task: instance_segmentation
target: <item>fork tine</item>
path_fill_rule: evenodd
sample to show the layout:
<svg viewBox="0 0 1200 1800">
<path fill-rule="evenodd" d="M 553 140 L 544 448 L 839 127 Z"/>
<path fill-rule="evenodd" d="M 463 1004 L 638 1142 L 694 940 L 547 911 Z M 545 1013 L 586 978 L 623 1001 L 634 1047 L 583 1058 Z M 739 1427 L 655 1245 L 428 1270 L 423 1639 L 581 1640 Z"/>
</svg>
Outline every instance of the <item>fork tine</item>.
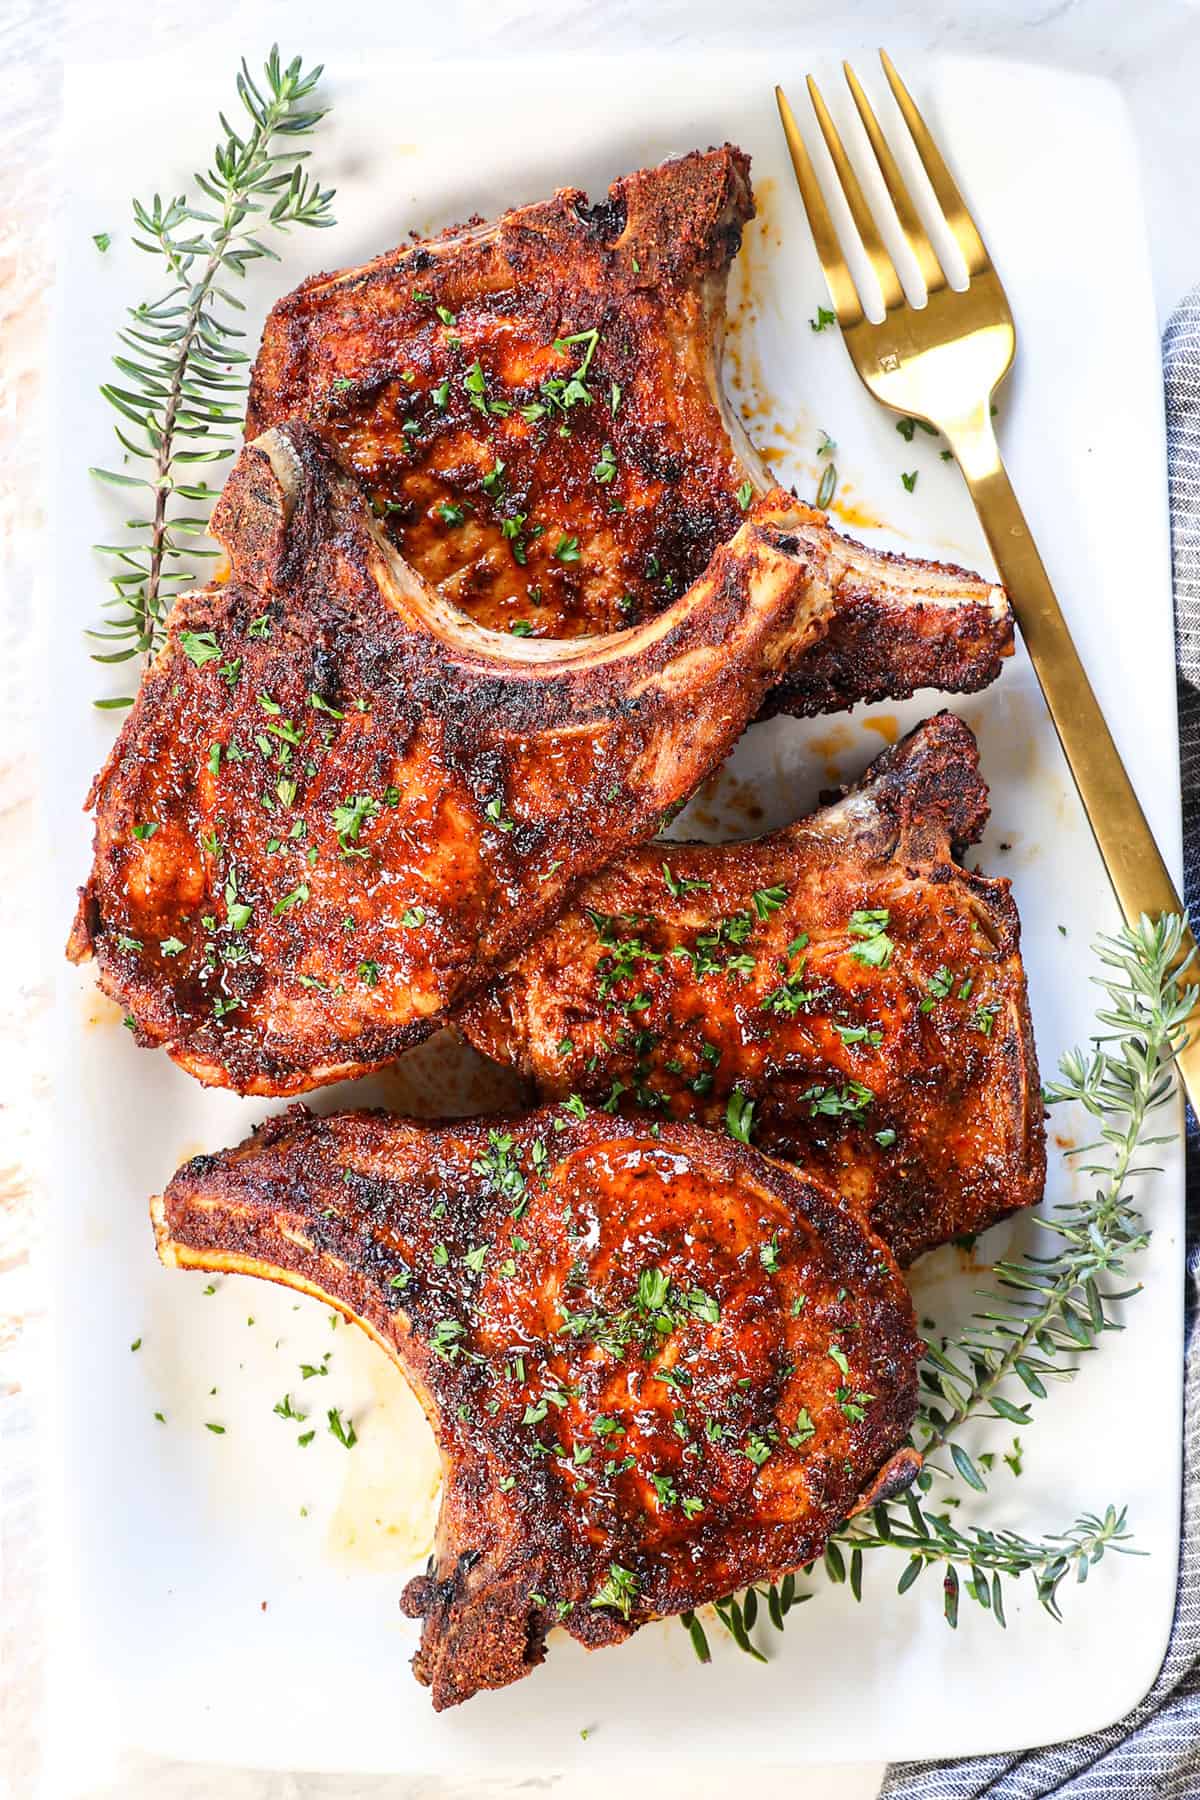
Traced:
<svg viewBox="0 0 1200 1800">
<path fill-rule="evenodd" d="M 881 49 L 880 57 L 888 82 L 907 125 L 940 207 L 965 259 L 970 277 L 990 269 L 991 263 L 985 246 L 955 182 L 922 117 L 886 51 Z"/>
<path fill-rule="evenodd" d="M 800 131 L 783 89 L 777 84 L 775 94 L 785 136 L 810 227 L 840 326 L 846 329 L 862 322 L 864 315 L 859 298 Z"/>
<path fill-rule="evenodd" d="M 881 288 L 885 310 L 889 311 L 904 303 L 905 296 L 890 256 L 883 242 L 839 135 L 814 79 L 810 75 L 807 85 L 815 113 L 848 204 L 856 228 Z"/>
<path fill-rule="evenodd" d="M 932 293 L 945 287 L 946 279 L 931 242 L 912 200 L 903 177 L 867 97 L 851 65 L 843 61 L 845 76 L 881 171 L 884 181 L 909 245 L 918 263 L 927 292 Z"/>
</svg>

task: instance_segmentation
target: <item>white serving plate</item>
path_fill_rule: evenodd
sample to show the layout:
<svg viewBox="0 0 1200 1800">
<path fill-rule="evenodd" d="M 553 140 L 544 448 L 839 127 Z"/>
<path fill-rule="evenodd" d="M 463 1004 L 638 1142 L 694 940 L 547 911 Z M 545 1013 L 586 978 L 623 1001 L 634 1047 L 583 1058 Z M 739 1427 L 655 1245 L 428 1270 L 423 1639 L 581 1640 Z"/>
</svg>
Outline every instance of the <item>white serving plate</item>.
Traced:
<svg viewBox="0 0 1200 1800">
<path fill-rule="evenodd" d="M 1126 1330 L 1036 1411 L 1020 1481 L 998 1462 L 991 1496 L 960 1514 L 1039 1534 L 1067 1526 L 1081 1510 L 1125 1503 L 1144 1559 L 1109 1557 L 1055 1626 L 1023 1588 L 1009 1588 L 1007 1634 L 965 1600 L 957 1635 L 943 1625 L 936 1576 L 898 1599 L 899 1558 L 869 1556 L 863 1606 L 820 1580 L 763 1669 L 724 1644 L 704 1670 L 675 1622 L 646 1628 L 627 1648 L 591 1657 L 563 1638 L 531 1680 L 437 1718 L 407 1669 L 416 1633 L 396 1607 L 402 1581 L 428 1551 L 435 1473 L 427 1430 L 381 1354 L 318 1306 L 262 1284 L 165 1273 L 154 1258 L 145 1202 L 187 1154 L 236 1142 L 268 1106 L 202 1090 L 163 1057 L 138 1051 L 87 973 L 62 967 L 58 1043 L 58 1179 L 52 1236 L 59 1324 L 54 1742 L 94 1766 L 106 1741 L 188 1758 L 326 1770 L 611 1768 L 623 1759 L 783 1763 L 993 1751 L 1063 1738 L 1110 1722 L 1141 1698 L 1159 1668 L 1171 1617 L 1178 1545 L 1182 1217 L 1181 1158 L 1173 1148 L 1142 1196 L 1155 1228 Z M 618 172 L 727 137 L 751 151 L 761 210 L 731 284 L 734 391 L 781 478 L 812 496 L 820 427 L 838 439 L 839 505 L 873 542 L 984 566 L 982 539 L 957 475 L 927 438 L 908 446 L 860 388 L 833 330 L 813 336 L 806 321 L 826 299 L 777 126 L 770 85 L 782 78 L 798 101 L 810 66 L 842 101 L 833 55 L 622 60 L 419 69 L 384 55 L 357 69 L 334 43 L 327 94 L 335 109 L 313 144 L 315 168 L 339 187 L 337 230 L 293 237 L 285 266 L 246 284 L 252 342 L 270 299 L 313 269 L 360 261 L 402 237 L 577 183 L 597 195 Z M 1170 863 L 1180 864 L 1175 705 L 1159 362 L 1133 145 L 1120 97 L 1105 83 L 1012 64 L 934 58 L 909 76 L 983 223 L 1019 320 L 1018 370 L 1001 397 L 1000 428 L 1016 482 L 1118 740 Z M 108 412 L 96 395 L 124 303 L 158 291 L 158 270 L 129 245 L 126 198 L 156 176 L 165 191 L 185 184 L 229 95 L 229 56 L 169 84 L 139 78 L 137 112 L 107 104 L 112 83 L 91 72 L 67 80 L 70 165 L 57 328 L 59 454 L 53 487 L 60 646 L 95 618 L 103 575 L 89 543 L 110 539 L 126 506 L 85 474 L 113 455 Z M 1044 1073 L 1090 1027 L 1089 942 L 1116 912 L 1028 666 L 1020 651 L 991 691 L 955 704 L 979 734 L 995 811 L 978 860 L 1015 883 Z M 735 835 L 788 820 L 941 702 L 929 695 L 846 718 L 756 726 L 690 812 L 694 833 Z M 106 679 L 79 643 L 47 672 L 46 795 L 56 823 L 47 928 L 58 948 L 89 858 L 82 797 L 113 736 L 113 718 L 89 708 Z M 321 1108 L 368 1097 L 431 1111 L 465 1099 L 452 1064 L 435 1044 L 398 1077 L 318 1095 Z M 946 1250 L 920 1270 L 918 1311 L 950 1320 L 977 1285 L 959 1252 Z M 334 1403 L 355 1418 L 361 1443 L 348 1455 L 322 1428 L 308 1449 L 270 1409 L 286 1390 L 320 1425 Z M 1031 1243 L 1027 1220 L 991 1233 L 980 1258 Z M 1071 1187 L 1052 1134 L 1050 1198 Z M 299 1378 L 329 1348 L 328 1379 Z M 115 236 L 103 258 L 91 240 L 103 228 Z"/>
</svg>

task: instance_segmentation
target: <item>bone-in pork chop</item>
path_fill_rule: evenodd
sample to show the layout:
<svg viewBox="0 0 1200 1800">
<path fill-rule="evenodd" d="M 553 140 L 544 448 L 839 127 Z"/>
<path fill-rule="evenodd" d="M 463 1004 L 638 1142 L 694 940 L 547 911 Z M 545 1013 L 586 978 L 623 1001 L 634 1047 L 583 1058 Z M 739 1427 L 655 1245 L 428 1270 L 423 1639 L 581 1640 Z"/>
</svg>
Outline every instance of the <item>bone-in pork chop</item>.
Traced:
<svg viewBox="0 0 1200 1800">
<path fill-rule="evenodd" d="M 381 536 L 352 477 L 338 470 L 309 428 L 294 424 L 243 450 L 213 518 L 233 566 L 228 582 L 180 597 L 166 639 L 90 798 L 96 812 L 95 860 L 71 943 L 75 958 L 96 955 L 102 985 L 130 1015 L 140 1043 L 159 1044 L 201 1080 L 257 1093 L 293 1093 L 385 1063 L 423 1037 L 557 914 L 572 882 L 644 839 L 728 752 L 774 680 L 824 629 L 840 585 L 855 574 L 827 521 L 779 492 L 757 504 L 699 582 L 668 611 L 627 632 L 590 640 L 531 642 L 479 628 L 411 573 Z"/>
<path fill-rule="evenodd" d="M 573 1103 L 512 1119 L 425 1127 L 377 1114 L 275 1117 L 241 1148 L 187 1163 L 152 1207 L 160 1256 L 170 1266 L 262 1275 L 327 1301 L 362 1326 L 414 1384 L 440 1442 L 445 1486 L 430 1572 L 408 1584 L 402 1607 L 424 1624 L 414 1667 L 439 1709 L 519 1679 L 543 1660 L 546 1632 L 559 1624 L 589 1648 L 622 1641 L 648 1619 L 685 1610 L 807 1564 L 851 1511 L 911 1481 L 920 1460 L 902 1446 L 915 1409 L 917 1346 L 910 1300 L 889 1251 L 815 1182 L 696 1126 L 618 1120 Z"/>
<path fill-rule="evenodd" d="M 718 547 L 734 536 L 753 497 L 773 485 L 723 396 L 720 374 L 728 270 L 753 211 L 747 156 L 728 145 L 626 176 L 594 207 L 579 190 L 389 252 L 364 267 L 313 278 L 276 305 L 268 320 L 251 387 L 247 433 L 306 417 L 363 481 L 388 532 L 414 568 L 480 623 L 541 637 L 607 632 L 659 613 L 699 578 Z M 853 546 L 857 582 L 843 586 L 828 634 L 809 650 L 771 700 L 771 707 L 809 714 L 928 687 L 968 692 L 994 679 L 1011 647 L 1011 617 L 1001 590 L 957 568 L 875 556 Z"/>
<path fill-rule="evenodd" d="M 1006 881 L 968 873 L 952 856 L 981 833 L 989 811 L 974 738 L 962 721 L 943 713 L 882 756 L 836 804 L 758 841 L 716 846 L 657 844 L 634 852 L 579 888 L 566 912 L 460 1014 L 459 1026 L 478 1049 L 528 1075 L 545 1098 L 578 1090 L 612 1107 L 649 1109 L 745 1131 L 758 1145 L 823 1177 L 866 1216 L 903 1262 L 954 1237 L 975 1232 L 1041 1197 L 1046 1165 L 1041 1092 L 1014 904 Z"/>
</svg>

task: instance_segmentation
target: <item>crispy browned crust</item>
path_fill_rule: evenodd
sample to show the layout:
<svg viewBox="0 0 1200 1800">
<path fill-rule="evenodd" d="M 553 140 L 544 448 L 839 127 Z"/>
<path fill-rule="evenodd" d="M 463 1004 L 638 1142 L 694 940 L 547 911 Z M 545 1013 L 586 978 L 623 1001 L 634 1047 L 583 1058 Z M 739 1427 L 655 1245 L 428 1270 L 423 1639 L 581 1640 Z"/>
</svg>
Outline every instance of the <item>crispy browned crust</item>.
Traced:
<svg viewBox="0 0 1200 1800">
<path fill-rule="evenodd" d="M 747 156 L 727 144 L 626 176 L 594 207 L 579 190 L 385 254 L 363 268 L 315 277 L 276 305 L 268 320 L 251 387 L 248 435 L 293 417 L 306 417 L 364 483 L 391 536 L 413 567 L 482 624 L 549 637 L 604 632 L 654 615 L 699 578 L 718 546 L 734 536 L 750 496 L 769 485 L 723 398 L 719 374 L 727 273 L 753 209 Z M 1001 591 L 965 571 L 897 558 L 886 566 L 847 543 L 847 555 L 860 558 L 864 582 L 840 590 L 834 634 L 773 695 L 774 710 L 825 712 L 931 685 L 962 692 L 987 685 L 1012 647 L 1011 617 Z M 582 395 L 564 409 L 542 385 L 568 381 L 587 357 L 588 345 L 566 340 L 596 330 Z"/>
<path fill-rule="evenodd" d="M 1015 909 L 1007 881 L 987 879 L 957 866 L 952 851 L 977 840 L 989 813 L 974 738 L 962 721 L 942 713 L 883 755 L 837 804 L 757 842 L 718 846 L 662 844 L 638 850 L 583 886 L 567 911 L 458 1016 L 461 1030 L 479 1050 L 522 1071 L 546 1097 L 579 1091 L 623 1108 L 648 1107 L 722 1126 L 735 1087 L 754 1101 L 754 1142 L 826 1179 L 867 1216 L 904 1264 L 941 1242 L 976 1232 L 1042 1197 L 1046 1164 L 1041 1092 Z M 884 967 L 859 961 L 869 942 L 851 928 L 853 914 L 886 910 L 891 953 Z"/>
<path fill-rule="evenodd" d="M 856 578 L 849 577 L 841 584 L 827 633 L 805 653 L 788 676 L 770 693 L 763 713 L 811 716 L 847 710 L 859 704 L 908 699 L 923 688 L 963 694 L 980 690 L 996 679 L 1012 649 L 1012 620 L 1000 591 L 955 565 L 923 563 L 878 553 Z"/>
<path fill-rule="evenodd" d="M 140 1043 L 161 1045 L 202 1081 L 262 1094 L 293 1093 L 386 1063 L 422 1037 L 556 914 L 572 882 L 640 840 L 726 755 L 775 678 L 825 628 L 845 566 L 824 518 L 779 493 L 758 503 L 700 580 L 672 609 L 637 629 L 588 642 L 532 643 L 480 630 L 410 572 L 375 528 L 354 480 L 337 470 L 314 432 L 293 424 L 243 451 L 213 518 L 233 568 L 228 583 L 182 596 L 171 615 L 167 639 L 89 799 L 96 811 L 95 857 L 70 945 L 75 959 L 95 953 L 102 985 L 132 1017 Z"/>
<path fill-rule="evenodd" d="M 401 1605 L 424 1624 L 414 1669 L 439 1709 L 523 1677 L 544 1658 L 547 1631 L 558 1623 L 589 1648 L 623 1640 L 649 1618 L 679 1612 L 808 1563 L 855 1505 L 912 1479 L 920 1460 L 901 1447 L 915 1410 L 918 1346 L 908 1294 L 888 1250 L 815 1181 L 691 1125 L 638 1123 L 553 1107 L 515 1119 L 424 1126 L 369 1112 L 319 1119 L 299 1108 L 268 1122 L 240 1148 L 186 1163 L 152 1207 L 160 1257 L 170 1266 L 254 1273 L 321 1296 L 367 1330 L 414 1384 L 438 1436 L 445 1476 L 436 1552 L 427 1574 L 409 1583 Z M 605 1603 L 614 1566 L 630 1575 L 626 1604 Z M 665 1298 L 638 1284 L 656 1273 L 671 1283 Z"/>
</svg>

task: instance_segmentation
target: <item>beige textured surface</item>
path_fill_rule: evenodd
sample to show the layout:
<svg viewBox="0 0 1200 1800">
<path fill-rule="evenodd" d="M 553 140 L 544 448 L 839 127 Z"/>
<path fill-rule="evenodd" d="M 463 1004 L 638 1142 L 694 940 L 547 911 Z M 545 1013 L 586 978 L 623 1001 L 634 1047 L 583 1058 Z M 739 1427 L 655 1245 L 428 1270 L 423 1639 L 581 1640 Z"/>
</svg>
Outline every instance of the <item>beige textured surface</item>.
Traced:
<svg viewBox="0 0 1200 1800">
<path fill-rule="evenodd" d="M 21 1800 L 37 1792 L 46 1546 L 38 1469 L 37 1384 L 46 1338 L 37 1274 L 40 1142 L 50 1085 L 48 952 L 67 923 L 41 921 L 38 905 L 39 833 L 54 826 L 35 812 L 35 729 L 71 729 L 70 719 L 55 719 L 36 646 L 38 624 L 51 630 L 62 655 L 80 655 L 79 628 L 93 608 L 39 585 L 39 549 L 44 523 L 40 475 L 43 414 L 49 407 L 46 343 L 57 175 L 52 150 L 63 59 L 124 58 L 183 46 L 201 24 L 209 41 L 228 42 L 230 64 L 243 50 L 256 55 L 276 34 L 314 54 L 330 45 L 330 15 L 310 2 L 288 6 L 211 1 L 202 14 L 178 0 L 162 0 L 151 10 L 124 0 L 7 0 L 0 14 L 0 382 L 0 936 L 5 1078 L 0 1091 L 0 1792 Z M 1200 177 L 1194 152 L 1194 94 L 1200 75 L 1200 13 L 1184 0 L 1147 0 L 1131 29 L 1126 0 L 1079 0 L 1055 7 L 1040 0 L 991 0 L 963 9 L 950 0 L 896 0 L 886 7 L 867 1 L 842 7 L 837 29 L 847 42 L 885 32 L 891 48 L 954 47 L 1022 56 L 1119 76 L 1142 134 L 1160 312 L 1196 277 L 1194 234 L 1182 226 L 1200 213 Z M 374 41 L 407 42 L 424 55 L 513 54 L 532 40 L 559 50 L 779 40 L 781 15 L 772 0 L 747 0 L 732 13 L 712 0 L 635 5 L 629 0 L 522 6 L 519 0 L 452 0 L 436 9 L 343 0 L 334 29 L 337 42 L 365 50 Z M 568 1781 L 547 1773 L 482 1785 L 421 1778 L 347 1778 L 223 1771 L 129 1756 L 116 1770 L 97 1772 L 91 1795 L 125 1799 L 213 1796 L 245 1800 L 448 1800 L 546 1794 L 583 1800 L 609 1793 L 618 1770 Z M 802 1795 L 815 1800 L 864 1800 L 878 1789 L 879 1769 L 849 1767 L 757 1773 L 757 1795 Z M 656 1794 L 709 1800 L 729 1792 L 728 1778 L 694 1770 L 681 1743 L 677 1781 L 655 1780 Z M 806 0 L 787 8 L 788 36 L 830 42 L 828 8 Z M 135 83 L 112 78 L 113 105 L 136 104 Z M 155 179 L 154 145 L 147 144 L 147 184 Z"/>
</svg>

